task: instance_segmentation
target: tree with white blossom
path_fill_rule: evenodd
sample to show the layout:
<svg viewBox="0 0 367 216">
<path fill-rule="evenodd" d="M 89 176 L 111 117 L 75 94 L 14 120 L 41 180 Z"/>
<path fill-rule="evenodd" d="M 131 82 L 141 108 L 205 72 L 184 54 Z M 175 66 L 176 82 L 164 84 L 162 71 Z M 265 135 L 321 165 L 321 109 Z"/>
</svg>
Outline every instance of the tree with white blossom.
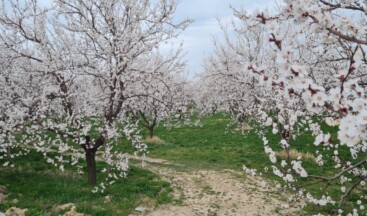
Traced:
<svg viewBox="0 0 367 216">
<path fill-rule="evenodd" d="M 301 134 L 310 130 L 315 139 L 314 146 L 310 151 L 316 155 L 316 161 L 322 171 L 327 164 L 333 168 L 324 171 L 325 176 L 316 175 L 302 164 L 302 158 L 278 160 L 269 142 L 265 133 L 259 133 L 263 138 L 265 150 L 273 164 L 273 172 L 282 179 L 284 187 L 298 192 L 289 199 L 304 199 L 318 207 L 329 206 L 335 206 L 333 213 L 355 215 L 365 212 L 364 207 L 367 198 L 363 195 L 365 182 L 367 177 L 366 164 L 367 159 L 366 155 L 367 149 L 366 110 L 367 106 L 365 69 L 367 65 L 366 52 L 366 2 L 354 0 L 302 0 L 290 1 L 286 0 L 279 13 L 273 14 L 266 12 L 256 12 L 250 15 L 244 11 L 236 11 L 236 16 L 244 22 L 254 24 L 247 27 L 247 31 L 260 26 L 268 36 L 268 42 L 274 48 L 268 53 L 275 55 L 274 65 L 270 67 L 266 64 L 255 65 L 249 62 L 244 70 L 258 80 L 265 87 L 270 90 L 266 93 L 277 100 L 276 104 L 278 111 L 275 115 L 268 112 L 266 105 L 263 109 L 263 115 L 257 120 L 273 127 L 273 132 L 284 131 L 282 138 L 279 143 L 280 147 L 286 151 L 293 148 L 292 142 Z M 338 125 L 337 137 L 332 137 L 330 133 L 322 131 L 320 124 L 323 120 L 328 124 L 334 126 Z M 321 193 L 314 194 L 306 189 L 313 185 L 320 185 Z M 332 195 L 328 189 L 332 190 L 339 185 L 341 190 Z M 350 152 L 346 155 L 340 155 L 346 148 Z M 359 197 L 355 199 L 348 199 L 352 194 Z M 305 184 L 303 179 L 308 179 L 309 183 Z"/>
<path fill-rule="evenodd" d="M 149 72 L 139 70 L 142 61 L 152 55 L 162 42 L 166 42 L 175 37 L 189 24 L 188 20 L 176 24 L 172 20 L 177 4 L 176 0 L 163 0 L 153 3 L 147 0 L 106 1 L 102 0 L 55 0 L 50 7 L 40 7 L 35 0 L 15 1 L 5 0 L 1 2 L 0 25 L 0 44 L 10 52 L 12 57 L 21 63 L 19 72 L 13 70 L 8 73 L 12 78 L 24 73 L 24 83 L 33 78 L 40 89 L 36 98 L 31 98 L 26 94 L 20 95 L 22 100 L 30 99 L 36 107 L 24 121 L 23 134 L 33 139 L 24 139 L 22 145 L 23 149 L 35 149 L 43 154 L 49 163 L 53 163 L 63 171 L 65 162 L 76 165 L 81 157 L 86 157 L 88 172 L 88 181 L 92 184 L 96 184 L 96 152 L 102 150 L 101 159 L 108 164 L 108 178 L 99 185 L 101 189 L 114 182 L 120 176 L 125 176 L 128 169 L 128 156 L 115 150 L 114 146 L 122 134 L 128 137 L 138 151 L 144 154 L 146 146 L 137 132 L 137 122 L 132 122 L 127 112 L 135 107 L 134 99 L 154 97 L 150 88 L 137 91 L 137 86 L 150 76 Z M 12 118 L 2 118 L 2 124 L 8 125 Z M 6 139 L 10 141 L 9 137 L 14 136 L 15 130 L 10 130 Z M 57 151 L 60 155 L 52 158 L 49 153 Z M 17 116 L 25 106 L 20 103 L 21 108 L 15 110 Z M 7 104 L 0 102 L 1 109 L 6 109 Z M 34 90 L 23 85 L 25 92 Z M 7 145 L 17 145 L 15 140 Z M 12 88 L 6 82 L 4 88 Z M 48 137 L 48 133 L 54 134 L 54 138 Z M 71 155 L 71 160 L 66 158 Z"/>
<path fill-rule="evenodd" d="M 245 121 L 248 116 L 260 115 L 257 108 L 261 101 L 267 104 L 269 110 L 274 108 L 274 102 L 272 97 L 266 97 L 263 90 L 265 90 L 251 74 L 245 73 L 244 69 L 250 64 L 255 65 L 266 64 L 272 66 L 274 55 L 268 55 L 266 40 L 260 28 L 254 29 L 247 31 L 248 23 L 238 23 L 233 22 L 231 26 L 234 30 L 235 40 L 232 40 L 228 31 L 228 26 L 221 25 L 224 35 L 224 40 L 214 39 L 215 49 L 210 57 L 204 62 L 205 70 L 200 76 L 200 90 L 198 102 L 201 110 L 205 113 L 215 112 L 218 110 L 230 112 L 233 117 L 241 124 Z"/>
<path fill-rule="evenodd" d="M 130 113 L 134 119 L 138 119 L 143 127 L 145 127 L 149 132 L 149 138 L 153 138 L 155 127 L 162 121 L 168 124 L 171 120 L 176 119 L 176 114 L 180 112 L 186 112 L 186 107 L 188 103 L 188 98 L 183 87 L 188 83 L 187 79 L 182 75 L 186 65 L 182 60 L 180 51 L 173 53 L 165 57 L 156 52 L 154 54 L 143 59 L 144 64 L 140 64 L 140 70 L 145 72 L 150 75 L 147 76 L 136 85 L 136 92 L 141 91 L 141 95 L 148 89 L 150 97 L 144 97 L 136 98 L 132 102 Z"/>
<path fill-rule="evenodd" d="M 1 151 L 0 159 L 6 159 L 2 166 L 14 166 L 12 162 L 14 157 L 21 156 L 28 153 L 29 149 L 21 148 L 20 143 L 16 141 L 16 133 L 20 133 L 27 122 L 36 111 L 40 100 L 39 96 L 41 92 L 41 88 L 38 84 L 40 80 L 36 77 L 33 77 L 22 69 L 31 66 L 31 62 L 23 59 L 15 58 L 4 46 L 0 46 L 0 105 L 1 103 L 0 112 L 0 153 Z M 14 153 L 14 149 L 18 149 L 17 148 L 21 150 Z"/>
</svg>

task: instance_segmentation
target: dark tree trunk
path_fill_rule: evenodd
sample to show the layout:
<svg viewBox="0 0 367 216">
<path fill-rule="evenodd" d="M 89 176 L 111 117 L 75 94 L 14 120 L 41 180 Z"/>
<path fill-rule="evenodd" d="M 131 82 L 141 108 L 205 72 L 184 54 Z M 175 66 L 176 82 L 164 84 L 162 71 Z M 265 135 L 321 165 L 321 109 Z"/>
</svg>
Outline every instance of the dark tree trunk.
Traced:
<svg viewBox="0 0 367 216">
<path fill-rule="evenodd" d="M 104 145 L 105 139 L 103 135 L 102 134 L 99 138 L 94 141 L 94 145 L 91 145 L 91 140 L 90 136 L 86 136 L 85 138 L 86 142 L 85 144 L 81 145 L 85 152 L 86 160 L 87 164 L 88 178 L 88 182 L 93 185 L 97 184 L 97 179 L 96 174 L 97 176 L 96 170 L 97 172 L 96 165 L 96 153 L 100 146 Z"/>
<path fill-rule="evenodd" d="M 147 128 L 149 131 L 149 138 L 153 138 L 154 134 L 154 128 L 157 124 L 157 119 L 155 116 L 153 119 L 151 123 L 150 123 L 149 119 L 145 116 L 143 112 L 139 111 L 140 114 L 143 120 L 143 126 Z M 157 115 L 156 113 L 155 111 L 155 115 Z"/>
<path fill-rule="evenodd" d="M 9 145 L 7 148 L 7 159 L 11 159 L 11 149 Z"/>
<path fill-rule="evenodd" d="M 96 164 L 95 155 L 96 155 L 96 151 L 93 149 L 87 149 L 85 153 L 86 153 L 87 168 L 88 172 L 88 182 L 93 185 L 97 184 Z"/>
<path fill-rule="evenodd" d="M 150 126 L 152 127 L 149 127 L 149 134 L 150 138 L 153 138 L 154 134 L 154 126 Z"/>
<path fill-rule="evenodd" d="M 9 143 L 8 145 L 9 141 L 7 138 L 9 136 L 9 132 L 7 132 L 9 131 L 5 132 L 5 137 L 6 137 L 3 143 L 2 144 L 6 146 L 7 154 L 7 159 L 11 159 L 11 148 Z"/>
</svg>

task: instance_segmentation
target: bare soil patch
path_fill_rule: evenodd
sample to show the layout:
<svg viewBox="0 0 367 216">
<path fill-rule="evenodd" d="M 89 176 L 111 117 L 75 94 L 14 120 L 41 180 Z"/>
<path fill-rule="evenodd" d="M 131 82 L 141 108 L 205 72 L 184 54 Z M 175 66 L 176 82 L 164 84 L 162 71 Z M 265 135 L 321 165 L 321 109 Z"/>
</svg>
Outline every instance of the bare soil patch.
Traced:
<svg viewBox="0 0 367 216">
<path fill-rule="evenodd" d="M 141 160 L 145 162 L 147 162 L 153 164 L 155 163 L 160 164 L 171 164 L 171 162 L 170 161 L 158 158 L 156 158 L 144 157 L 143 159 L 140 157 L 136 157 L 133 155 L 129 155 L 127 156 L 131 159 Z"/>
<path fill-rule="evenodd" d="M 4 202 L 7 196 L 5 193 L 6 191 L 6 187 L 1 185 L 0 186 L 0 204 Z"/>
<path fill-rule="evenodd" d="M 286 196 L 271 188 L 262 178 L 249 176 L 242 173 L 231 170 L 216 171 L 210 170 L 186 171 L 184 172 L 168 167 L 157 166 L 157 164 L 148 164 L 147 168 L 158 174 L 164 179 L 170 182 L 174 190 L 174 197 L 178 204 L 171 204 L 155 207 L 143 206 L 149 210 L 142 212 L 136 212 L 132 215 L 165 216 L 186 216 L 203 215 L 207 216 L 236 215 L 240 216 L 253 215 L 298 215 L 300 209 L 294 206 L 289 208 L 282 208 L 287 204 L 286 200 Z"/>
<path fill-rule="evenodd" d="M 29 210 L 27 209 L 21 209 L 16 207 L 12 207 L 8 209 L 5 213 L 6 216 L 25 216 L 27 211 Z"/>
<path fill-rule="evenodd" d="M 66 212 L 62 215 L 65 216 L 84 216 L 84 214 L 80 213 L 79 214 L 76 210 L 76 208 L 75 204 L 71 203 L 67 203 L 67 204 L 60 205 L 55 207 L 54 210 L 54 212 L 58 212 L 64 210 L 70 210 Z"/>
</svg>

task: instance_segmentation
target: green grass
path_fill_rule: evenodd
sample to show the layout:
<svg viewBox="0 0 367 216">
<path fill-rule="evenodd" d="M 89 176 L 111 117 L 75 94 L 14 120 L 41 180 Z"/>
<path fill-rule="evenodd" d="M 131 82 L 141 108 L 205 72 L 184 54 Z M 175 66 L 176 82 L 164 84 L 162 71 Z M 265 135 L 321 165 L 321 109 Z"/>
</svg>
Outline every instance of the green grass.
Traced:
<svg viewBox="0 0 367 216">
<path fill-rule="evenodd" d="M 241 171 L 243 164 L 250 168 L 254 168 L 263 173 L 264 177 L 270 180 L 276 180 L 282 182 L 281 179 L 272 174 L 270 162 L 268 156 L 264 153 L 262 141 L 254 131 L 250 131 L 245 133 L 235 132 L 235 126 L 230 123 L 230 118 L 223 114 L 217 114 L 214 116 L 209 116 L 201 120 L 203 127 L 195 126 L 184 126 L 181 128 L 173 128 L 169 130 L 161 126 L 157 127 L 155 134 L 167 143 L 163 145 L 153 145 L 149 146 L 149 156 L 159 158 L 166 159 L 182 165 L 187 169 L 214 169 L 218 170 L 227 169 L 231 169 Z M 323 176 L 332 176 L 336 174 L 335 163 L 332 161 L 333 151 L 330 151 L 324 159 L 324 166 L 318 166 L 313 160 L 304 160 L 303 165 L 309 174 Z M 313 144 L 315 138 L 311 134 L 311 132 L 305 132 L 292 142 L 292 148 L 304 153 L 308 152 L 316 156 L 316 151 L 326 152 L 322 146 L 316 147 Z M 340 188 L 341 186 L 337 181 L 330 185 L 325 195 L 328 195 L 335 198 L 340 197 L 341 193 Z M 270 146 L 276 151 L 282 150 L 279 144 L 280 136 L 271 134 L 269 129 L 267 136 Z M 331 127 L 321 122 L 322 130 L 331 134 L 334 141 L 333 144 L 337 144 L 337 127 Z M 321 208 L 316 208 L 312 205 L 305 208 L 307 213 L 317 212 L 330 213 L 332 205 Z M 316 197 L 321 196 L 320 188 L 325 184 L 317 184 L 306 188 Z M 338 150 L 340 155 L 344 158 L 350 158 L 349 148 L 341 146 Z M 366 193 L 366 190 L 358 190 L 350 197 L 350 201 L 354 201 L 358 199 L 358 195 Z M 298 178 L 299 183 L 302 185 L 310 183 L 314 181 L 306 178 Z M 346 210 L 354 208 L 347 203 L 344 206 Z M 265 167 L 270 168 L 268 173 L 263 172 Z"/>
<path fill-rule="evenodd" d="M 73 203 L 77 206 L 77 211 L 83 213 L 91 215 L 128 215 L 133 209 L 146 200 L 150 200 L 156 205 L 164 203 L 171 202 L 171 198 L 170 193 L 172 190 L 167 182 L 160 180 L 156 174 L 133 166 L 130 170 L 127 178 L 120 180 L 111 186 L 103 193 L 91 193 L 93 187 L 87 183 L 86 176 L 80 176 L 76 172 L 70 171 L 60 172 L 44 162 L 42 157 L 36 153 L 32 153 L 31 155 L 18 161 L 16 168 L 1 168 L 0 173 L 0 185 L 6 186 L 9 195 L 5 203 L 0 204 L 0 212 L 5 212 L 5 210 L 13 206 L 28 209 L 27 215 L 45 215 L 52 212 L 56 206 L 68 203 Z M 106 195 L 111 196 L 111 202 L 104 203 Z M 98 163 L 99 170 L 103 168 L 103 163 Z M 11 202 L 15 199 L 19 200 L 16 204 Z M 100 181 L 105 177 L 99 174 Z M 58 215 L 54 211 L 53 215 Z"/>
<path fill-rule="evenodd" d="M 263 152 L 263 147 L 261 141 L 256 134 L 252 133 L 245 135 L 240 133 L 234 132 L 235 126 L 226 126 L 230 123 L 230 119 L 225 114 L 218 114 L 213 117 L 207 117 L 202 120 L 203 127 L 197 126 L 184 126 L 180 128 L 173 128 L 169 130 L 161 126 L 156 127 L 156 135 L 167 143 L 163 145 L 149 145 L 149 157 L 155 157 L 170 160 L 183 165 L 187 165 L 188 168 L 219 169 L 227 169 L 242 170 L 242 165 L 255 165 L 258 161 L 262 161 L 267 164 L 266 156 Z"/>
<path fill-rule="evenodd" d="M 76 203 L 77 211 L 92 215 L 127 215 L 137 206 L 148 199 L 157 204 L 173 202 L 169 192 L 172 191 L 168 183 L 161 180 L 153 173 L 133 166 L 129 172 L 128 178 L 121 180 L 112 186 L 103 194 L 91 194 L 92 187 L 87 184 L 86 176 L 80 176 L 73 172 L 68 171 L 64 173 L 57 172 L 53 167 L 45 163 L 41 155 L 33 154 L 17 161 L 17 167 L 13 169 L 5 168 L 0 168 L 0 185 L 6 185 L 10 195 L 7 203 L 0 204 L 0 212 L 12 206 L 11 199 L 18 199 L 17 207 L 29 209 L 29 215 L 42 215 L 50 211 L 57 205 L 68 203 Z M 263 173 L 264 177 L 271 181 L 280 179 L 273 175 L 271 170 L 266 174 L 263 169 L 272 165 L 264 152 L 262 141 L 253 130 L 244 133 L 238 132 L 228 116 L 224 114 L 217 114 L 202 119 L 202 126 L 184 126 L 177 128 L 167 129 L 160 124 L 154 132 L 165 143 L 160 145 L 149 145 L 149 151 L 148 156 L 172 161 L 173 164 L 164 165 L 172 168 L 185 170 L 200 169 L 213 169 L 217 170 L 230 169 L 241 171 L 243 164 L 250 168 L 254 168 Z M 324 151 L 321 146 L 316 148 L 313 144 L 314 140 L 309 131 L 292 141 L 292 146 L 298 151 L 304 153 L 308 152 L 316 156 L 315 150 Z M 334 165 L 330 156 L 325 158 L 325 165 L 321 167 L 315 165 L 314 161 L 306 160 L 303 164 L 309 174 L 329 176 L 335 172 Z M 118 145 L 117 150 L 133 154 L 134 150 L 129 141 L 122 139 Z M 274 150 L 281 150 L 278 144 L 280 137 L 269 133 L 267 137 L 270 144 Z M 340 195 L 340 185 L 336 182 L 330 186 L 328 195 L 335 197 Z M 323 130 L 331 133 L 333 140 L 337 140 L 337 128 L 322 124 Z M 315 185 L 307 188 L 313 195 L 320 196 L 320 185 Z M 348 148 L 341 147 L 338 152 L 344 157 L 349 157 Z M 360 190 L 351 196 L 350 200 L 357 200 L 359 195 L 367 192 Z M 112 203 L 104 203 L 104 198 L 107 194 L 112 197 Z M 309 205 L 305 210 L 307 214 L 313 213 L 315 209 Z M 298 183 L 305 184 L 310 183 L 309 179 L 300 178 Z M 317 210 L 328 214 L 331 206 Z M 105 164 L 98 162 L 98 170 L 102 169 Z M 99 175 L 99 182 L 103 179 L 104 175 Z M 348 203 L 345 208 L 349 209 Z"/>
</svg>

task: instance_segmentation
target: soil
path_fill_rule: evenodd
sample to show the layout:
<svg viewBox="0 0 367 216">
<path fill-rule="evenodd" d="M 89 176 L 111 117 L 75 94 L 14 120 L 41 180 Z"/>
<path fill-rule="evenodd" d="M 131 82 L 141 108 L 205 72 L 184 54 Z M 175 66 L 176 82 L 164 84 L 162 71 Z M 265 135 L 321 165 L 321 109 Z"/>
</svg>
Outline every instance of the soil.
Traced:
<svg viewBox="0 0 367 216">
<path fill-rule="evenodd" d="M 66 212 L 62 215 L 65 216 L 84 216 L 84 214 L 80 213 L 79 214 L 76 210 L 76 206 L 72 203 L 68 203 L 66 204 L 60 205 L 54 208 L 53 211 L 56 212 L 63 210 L 70 210 Z"/>
<path fill-rule="evenodd" d="M 6 216 L 25 216 L 27 211 L 29 210 L 27 209 L 22 209 L 14 207 L 12 207 L 8 209 L 5 213 Z"/>
<path fill-rule="evenodd" d="M 0 204 L 2 204 L 7 196 L 5 193 L 6 189 L 6 187 L 1 185 L 0 186 Z"/>
<path fill-rule="evenodd" d="M 287 204 L 286 195 L 276 190 L 272 189 L 264 179 L 247 175 L 244 173 L 228 170 L 216 171 L 212 170 L 180 171 L 174 168 L 163 166 L 159 166 L 160 159 L 147 158 L 146 160 L 148 169 L 158 174 L 165 180 L 170 182 L 174 190 L 173 194 L 175 202 L 172 204 L 162 205 L 155 208 L 150 206 L 139 206 L 148 210 L 141 212 L 136 212 L 131 215 L 162 216 L 212 216 L 216 215 L 220 216 L 231 215 L 229 216 L 266 215 L 298 215 L 301 208 L 294 206 L 284 208 Z M 167 165 L 167 160 L 163 162 Z"/>
</svg>

